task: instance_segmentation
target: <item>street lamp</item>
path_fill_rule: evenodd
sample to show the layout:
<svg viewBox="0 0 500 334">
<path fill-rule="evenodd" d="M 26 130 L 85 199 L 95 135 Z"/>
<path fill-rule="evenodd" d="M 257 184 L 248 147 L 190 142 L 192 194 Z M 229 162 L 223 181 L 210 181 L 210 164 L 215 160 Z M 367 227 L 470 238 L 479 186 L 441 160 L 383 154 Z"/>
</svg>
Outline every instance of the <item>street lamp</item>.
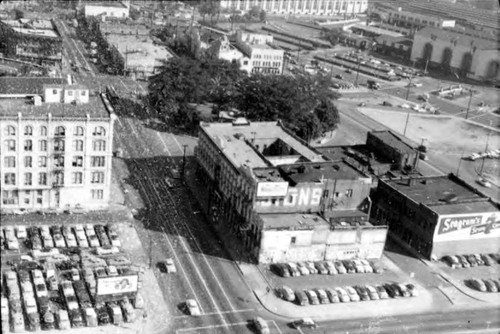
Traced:
<svg viewBox="0 0 500 334">
<path fill-rule="evenodd" d="M 189 145 L 185 144 L 183 146 L 183 158 L 182 173 L 184 177 L 185 173 L 185 164 L 186 158 L 185 160 L 186 154 L 186 147 Z"/>
<path fill-rule="evenodd" d="M 470 95 L 467 109 L 465 117 L 466 121 L 468 118 L 468 116 L 470 109 L 472 98 L 473 93 L 472 86 L 472 84 L 469 90 Z"/>
<path fill-rule="evenodd" d="M 406 94 L 406 100 L 410 99 L 409 98 L 410 91 L 412 83 L 413 76 L 411 73 L 410 78 Z"/>
</svg>

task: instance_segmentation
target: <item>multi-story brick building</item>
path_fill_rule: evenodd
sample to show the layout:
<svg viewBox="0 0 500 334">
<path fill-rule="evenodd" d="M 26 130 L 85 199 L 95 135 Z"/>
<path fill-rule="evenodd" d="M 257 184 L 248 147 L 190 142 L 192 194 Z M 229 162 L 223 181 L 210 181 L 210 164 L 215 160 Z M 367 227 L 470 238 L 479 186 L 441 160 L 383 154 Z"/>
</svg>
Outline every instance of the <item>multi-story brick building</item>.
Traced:
<svg viewBox="0 0 500 334">
<path fill-rule="evenodd" d="M 324 15 L 328 16 L 339 15 L 353 15 L 365 12 L 368 7 L 368 0 L 221 0 L 221 7 L 224 8 L 244 11 L 248 11 L 256 6 L 264 10 L 268 13 L 272 14 L 311 15 Z"/>
<path fill-rule="evenodd" d="M 86 209 L 107 209 L 110 194 L 113 123 L 116 118 L 104 96 L 94 95 L 86 86 L 50 83 L 43 85 L 43 94 L 27 98 L 0 98 L 0 139 L 1 145 L 0 158 L 1 168 L 0 175 L 1 189 L 0 196 L 1 210 L 5 212 L 16 210 L 65 210 L 77 208 Z M 29 85 L 30 79 L 26 78 L 26 84 Z"/>
<path fill-rule="evenodd" d="M 278 47 L 273 45 L 273 35 L 261 34 L 245 31 L 238 31 L 236 37 L 236 47 L 242 52 L 244 56 L 240 61 L 240 68 L 250 73 L 279 74 L 283 73 L 284 55 L 284 50 Z"/>
<path fill-rule="evenodd" d="M 436 259 L 446 255 L 481 253 L 496 253 L 500 251 L 500 212 L 498 203 L 493 202 L 473 187 L 452 174 L 447 176 L 407 178 L 388 180 L 379 180 L 378 188 L 374 196 L 370 219 L 374 224 L 389 225 L 389 230 L 427 258 Z"/>
<path fill-rule="evenodd" d="M 207 190 L 208 200 L 201 205 L 215 224 L 221 224 L 240 237 L 250 253 L 262 263 L 296 260 L 314 260 L 356 257 L 380 258 L 384 246 L 386 229 L 372 226 L 366 221 L 370 205 L 369 194 L 372 179 L 344 161 L 331 161 L 292 134 L 278 122 L 257 122 L 251 123 L 244 119 L 238 119 L 232 123 L 201 124 L 198 144 L 195 153 L 199 166 L 198 173 Z"/>
</svg>

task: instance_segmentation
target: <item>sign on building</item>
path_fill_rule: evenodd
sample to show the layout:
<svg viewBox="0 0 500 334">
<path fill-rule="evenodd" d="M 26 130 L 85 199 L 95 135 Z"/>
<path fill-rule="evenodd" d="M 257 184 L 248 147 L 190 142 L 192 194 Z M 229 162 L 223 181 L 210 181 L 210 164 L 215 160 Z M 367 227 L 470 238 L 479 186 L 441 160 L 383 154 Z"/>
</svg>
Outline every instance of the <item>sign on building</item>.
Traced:
<svg viewBox="0 0 500 334">
<path fill-rule="evenodd" d="M 288 189 L 288 182 L 259 182 L 257 188 L 257 197 L 282 197 L 286 196 Z"/>
<path fill-rule="evenodd" d="M 437 241 L 461 240 L 475 238 L 500 237 L 500 212 L 490 212 L 486 213 L 453 215 L 442 215 L 439 217 L 438 224 L 435 234 L 434 240 Z"/>
</svg>

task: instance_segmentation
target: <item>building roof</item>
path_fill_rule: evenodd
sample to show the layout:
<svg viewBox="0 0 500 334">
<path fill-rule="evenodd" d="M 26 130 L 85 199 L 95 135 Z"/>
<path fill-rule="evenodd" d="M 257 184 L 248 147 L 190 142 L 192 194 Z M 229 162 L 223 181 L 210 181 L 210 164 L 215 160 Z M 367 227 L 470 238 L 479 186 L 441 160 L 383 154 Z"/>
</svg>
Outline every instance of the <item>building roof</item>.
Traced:
<svg viewBox="0 0 500 334">
<path fill-rule="evenodd" d="M 354 24 L 351 28 L 362 30 L 376 35 L 382 35 L 392 37 L 404 37 L 404 35 L 400 33 L 385 29 L 373 26 L 369 26 L 361 24 Z"/>
<path fill-rule="evenodd" d="M 268 230 L 280 229 L 295 230 L 312 230 L 319 227 L 329 228 L 330 224 L 320 216 L 315 214 L 285 213 L 280 213 L 278 214 L 259 214 L 259 216 L 263 222 L 263 229 Z"/>
<path fill-rule="evenodd" d="M 464 31 L 460 31 L 449 29 L 440 29 L 432 27 L 427 27 L 418 31 L 415 35 L 415 37 L 419 36 L 430 39 L 433 38 L 440 40 L 450 41 L 452 42 L 456 41 L 456 43 L 471 48 L 475 47 L 482 50 L 497 50 L 499 42 L 497 38 L 488 38 L 484 35 L 474 34 L 472 32 L 468 33 Z"/>
<path fill-rule="evenodd" d="M 288 133 L 276 122 L 249 122 L 238 119 L 232 123 L 202 123 L 200 127 L 237 169 L 244 165 L 251 168 L 264 167 L 271 167 L 267 160 L 251 143 L 252 141 L 268 141 L 279 140 L 287 145 L 301 156 L 302 161 L 319 162 L 323 162 L 327 161 L 317 152 L 305 145 L 298 139 Z"/>
<path fill-rule="evenodd" d="M 396 135 L 392 132 L 390 131 L 383 130 L 379 131 L 372 131 L 368 133 L 370 134 L 377 138 L 381 141 L 389 146 L 394 148 L 401 152 L 405 153 L 406 152 L 410 153 L 414 151 L 414 148 L 410 145 L 406 143 L 403 139 Z"/>
<path fill-rule="evenodd" d="M 39 77 L 0 77 L 0 96 L 5 95 L 43 95 L 43 86 L 48 84 L 53 85 L 59 85 L 66 84 L 67 80 L 63 78 Z"/>
<path fill-rule="evenodd" d="M 343 161 L 334 161 L 336 162 L 314 163 L 298 163 L 291 165 L 284 165 L 280 166 L 284 173 L 290 179 L 296 184 L 306 182 L 319 182 L 330 179 L 330 180 L 341 179 L 346 180 L 348 179 L 353 180 L 365 177 L 366 179 L 366 176 L 345 162 Z"/>
<path fill-rule="evenodd" d="M 394 188 L 399 192 L 415 202 L 420 203 L 429 207 L 438 214 L 456 214 L 472 212 L 495 211 L 499 210 L 489 199 L 474 188 L 452 174 L 446 176 L 428 177 L 422 177 L 407 179 L 381 180 L 380 182 L 384 182 Z"/>
<path fill-rule="evenodd" d="M 120 1 L 93 1 L 86 4 L 85 7 L 89 6 L 90 7 L 107 7 L 124 8 L 128 8 Z"/>
<path fill-rule="evenodd" d="M 35 106 L 31 100 L 27 99 L 6 99 L 0 100 L 0 117 L 15 117 L 21 112 L 24 118 L 34 117 L 37 118 L 46 118 L 50 112 L 53 117 L 86 117 L 87 113 L 92 118 L 109 118 L 110 115 L 103 102 L 101 96 L 91 96 L 89 99 L 89 103 L 82 104 L 60 103 L 47 103 L 43 102 L 40 106 Z"/>
<path fill-rule="evenodd" d="M 100 30 L 105 34 L 116 34 L 139 35 L 149 35 L 150 30 L 147 26 L 140 24 L 125 24 L 117 22 L 102 22 L 100 25 Z"/>
<path fill-rule="evenodd" d="M 27 35 L 36 36 L 55 38 L 61 38 L 58 32 L 50 20 L 38 20 L 20 19 L 18 20 L 4 20 L 0 21 L 7 25 L 16 32 Z"/>
</svg>

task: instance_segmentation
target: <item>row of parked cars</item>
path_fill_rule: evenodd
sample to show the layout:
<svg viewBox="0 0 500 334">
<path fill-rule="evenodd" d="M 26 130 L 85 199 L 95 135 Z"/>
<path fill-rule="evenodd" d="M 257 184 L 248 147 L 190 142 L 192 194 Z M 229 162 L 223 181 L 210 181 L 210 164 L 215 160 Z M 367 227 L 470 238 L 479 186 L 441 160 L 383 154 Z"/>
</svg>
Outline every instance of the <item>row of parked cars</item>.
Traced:
<svg viewBox="0 0 500 334">
<path fill-rule="evenodd" d="M 39 250 L 43 248 L 55 248 L 78 247 L 82 248 L 97 247 L 110 247 L 108 246 L 122 247 L 117 232 L 117 227 L 113 224 L 109 224 L 105 226 L 100 224 L 93 225 L 93 224 L 82 225 L 78 225 L 70 226 L 66 225 L 62 226 L 51 226 L 31 227 L 27 229 L 26 242 L 29 247 L 35 250 Z M 18 227 L 18 230 L 23 227 Z"/>
<path fill-rule="evenodd" d="M 304 276 L 313 274 L 330 275 L 360 273 L 382 273 L 383 269 L 381 266 L 374 262 L 363 259 L 351 259 L 353 260 L 320 261 L 309 261 L 293 262 L 273 264 L 270 269 L 282 277 L 293 277 Z"/>
<path fill-rule="evenodd" d="M 466 284 L 475 289 L 482 292 L 500 292 L 500 279 L 497 280 L 493 279 L 480 279 L 474 278 L 467 281 L 466 280 Z"/>
<path fill-rule="evenodd" d="M 443 257 L 442 260 L 444 262 L 452 268 L 466 268 L 485 265 L 486 266 L 491 266 L 500 263 L 500 254 L 471 254 L 467 255 L 448 255 Z"/>
<path fill-rule="evenodd" d="M 493 149 L 495 150 L 491 150 L 484 152 L 473 153 L 465 158 L 466 159 L 473 161 L 478 160 L 476 159 L 484 158 L 499 159 L 500 157 L 500 149 Z"/>
<path fill-rule="evenodd" d="M 326 304 L 343 302 L 341 303 L 384 299 L 400 297 L 413 297 L 419 294 L 414 284 L 390 283 L 380 285 L 362 285 L 341 287 L 329 288 L 325 289 L 321 288 L 301 290 L 294 291 L 290 288 L 286 286 L 277 289 L 276 292 L 279 297 L 287 301 L 294 302 L 300 306 Z"/>
</svg>

